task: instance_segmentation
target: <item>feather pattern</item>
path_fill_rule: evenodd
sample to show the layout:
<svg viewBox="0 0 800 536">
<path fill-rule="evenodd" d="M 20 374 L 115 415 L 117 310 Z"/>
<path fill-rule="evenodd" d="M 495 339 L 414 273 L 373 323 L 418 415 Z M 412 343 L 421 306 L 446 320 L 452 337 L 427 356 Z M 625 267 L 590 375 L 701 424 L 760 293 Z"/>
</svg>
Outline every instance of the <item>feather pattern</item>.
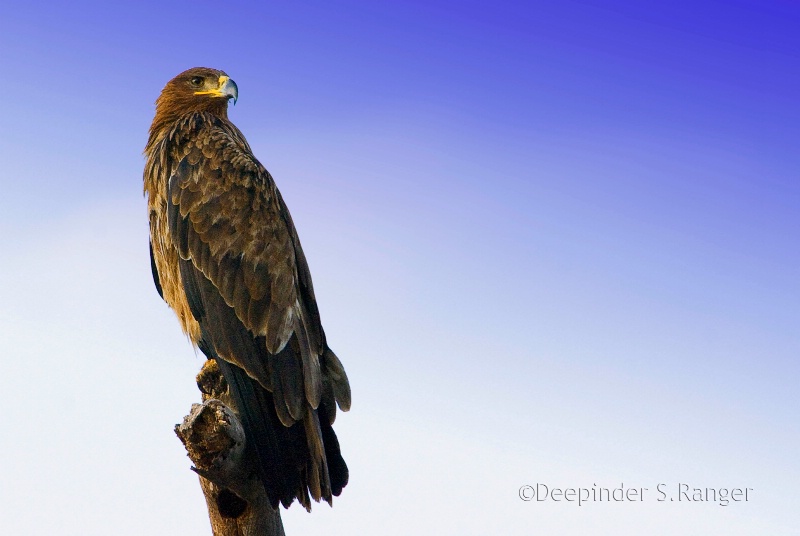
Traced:
<svg viewBox="0 0 800 536">
<path fill-rule="evenodd" d="M 199 76 L 221 80 L 224 73 L 208 69 L 193 69 L 174 78 L 161 93 L 146 150 L 147 160 L 144 177 L 150 218 L 152 271 L 158 291 L 176 313 L 184 330 L 210 359 L 217 359 L 241 412 L 246 431 L 262 465 L 260 471 L 271 501 L 288 506 L 295 498 L 310 509 L 309 497 L 329 501 L 346 485 L 349 475 L 332 428 L 337 403 L 345 412 L 350 406 L 350 387 L 342 365 L 326 344 L 308 267 L 293 221 L 271 175 L 256 159 L 240 131 L 227 118 L 225 99 L 195 95 L 186 88 Z"/>
</svg>

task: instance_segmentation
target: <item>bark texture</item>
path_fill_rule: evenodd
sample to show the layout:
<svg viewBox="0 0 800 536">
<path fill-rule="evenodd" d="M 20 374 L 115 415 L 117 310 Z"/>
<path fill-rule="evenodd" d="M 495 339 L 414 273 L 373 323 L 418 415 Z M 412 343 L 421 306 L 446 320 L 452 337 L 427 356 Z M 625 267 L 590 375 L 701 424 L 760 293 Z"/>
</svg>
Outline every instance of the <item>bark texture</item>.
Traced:
<svg viewBox="0 0 800 536">
<path fill-rule="evenodd" d="M 238 409 L 229 393 L 227 384 L 214 360 L 208 360 L 197 377 L 197 384 L 202 394 L 203 404 L 193 404 L 190 414 L 174 428 L 194 465 L 193 470 L 198 473 L 201 487 L 204 493 L 214 536 L 285 536 L 279 510 L 272 508 L 263 485 L 258 477 L 252 451 L 247 448 L 244 430 L 237 415 Z"/>
</svg>

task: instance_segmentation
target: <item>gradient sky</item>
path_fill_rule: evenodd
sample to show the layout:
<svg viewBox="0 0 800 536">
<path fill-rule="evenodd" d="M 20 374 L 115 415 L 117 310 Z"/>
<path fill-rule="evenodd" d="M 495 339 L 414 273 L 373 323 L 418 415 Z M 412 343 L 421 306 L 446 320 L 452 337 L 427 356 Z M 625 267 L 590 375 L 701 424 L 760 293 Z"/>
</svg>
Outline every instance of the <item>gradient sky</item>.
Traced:
<svg viewBox="0 0 800 536">
<path fill-rule="evenodd" d="M 172 428 L 200 398 L 192 378 L 202 364 L 152 285 L 147 254 L 147 221 L 141 182 L 142 154 L 158 91 L 179 71 L 200 65 L 224 69 L 239 85 L 241 99 L 229 114 L 275 177 L 296 223 L 309 261 L 329 342 L 345 363 L 353 390 L 353 409 L 335 424 L 352 479 L 332 509 L 320 504 L 310 515 L 297 506 L 282 512 L 287 535 L 524 534 L 795 534 L 798 526 L 800 335 L 800 6 L 793 1 L 561 2 L 263 2 L 75 2 L 14 2 L 0 7 L 0 63 L 6 98 L 0 121 L 0 337 L 5 347 L 0 473 L 0 533 L 17 535 L 210 534 L 202 494 Z M 519 486 L 540 483 L 555 487 L 649 487 L 643 502 L 577 504 L 520 501 Z M 657 501 L 657 485 L 754 489 L 749 502 L 728 505 Z"/>
</svg>

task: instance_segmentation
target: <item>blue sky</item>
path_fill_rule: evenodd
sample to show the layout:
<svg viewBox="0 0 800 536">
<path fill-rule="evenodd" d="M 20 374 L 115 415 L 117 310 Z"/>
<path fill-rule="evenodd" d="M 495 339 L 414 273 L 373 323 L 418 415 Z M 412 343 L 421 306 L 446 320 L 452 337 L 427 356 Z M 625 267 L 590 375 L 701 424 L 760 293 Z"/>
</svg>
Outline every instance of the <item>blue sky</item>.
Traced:
<svg viewBox="0 0 800 536">
<path fill-rule="evenodd" d="M 800 475 L 797 382 L 800 352 L 800 158 L 796 149 L 800 133 L 800 7 L 789 1 L 759 2 L 410 2 L 381 4 L 355 1 L 268 3 L 259 7 L 247 2 L 29 3 L 4 6 L 0 18 L 0 62 L 7 91 L 0 127 L 0 270 L 0 338 L 6 342 L 6 385 L 0 469 L 0 533 L 40 534 L 210 534 L 198 485 L 172 429 L 198 398 L 192 377 L 201 365 L 150 282 L 141 156 L 158 91 L 176 73 L 197 64 L 224 69 L 239 85 L 241 99 L 229 114 L 275 177 L 297 224 L 314 279 L 327 336 L 352 378 L 354 409 L 335 424 L 353 478 L 334 508 L 283 511 L 287 534 L 467 534 L 592 533 L 605 534 L 789 534 L 800 522 L 791 501 Z M 520 486 L 539 482 L 561 487 L 650 487 L 651 496 L 639 504 L 524 503 L 517 496 Z M 656 501 L 655 485 L 687 482 L 700 487 L 754 487 L 753 500 L 729 506 Z"/>
</svg>

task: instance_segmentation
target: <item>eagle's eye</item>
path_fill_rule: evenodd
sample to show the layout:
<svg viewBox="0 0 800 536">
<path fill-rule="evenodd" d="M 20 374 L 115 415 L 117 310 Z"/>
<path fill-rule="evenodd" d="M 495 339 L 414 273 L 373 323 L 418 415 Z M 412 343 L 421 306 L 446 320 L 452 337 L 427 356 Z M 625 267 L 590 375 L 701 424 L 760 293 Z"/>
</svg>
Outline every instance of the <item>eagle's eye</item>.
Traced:
<svg viewBox="0 0 800 536">
<path fill-rule="evenodd" d="M 203 78 L 199 76 L 196 76 L 192 78 L 190 82 L 193 86 L 198 87 L 203 83 Z"/>
</svg>

